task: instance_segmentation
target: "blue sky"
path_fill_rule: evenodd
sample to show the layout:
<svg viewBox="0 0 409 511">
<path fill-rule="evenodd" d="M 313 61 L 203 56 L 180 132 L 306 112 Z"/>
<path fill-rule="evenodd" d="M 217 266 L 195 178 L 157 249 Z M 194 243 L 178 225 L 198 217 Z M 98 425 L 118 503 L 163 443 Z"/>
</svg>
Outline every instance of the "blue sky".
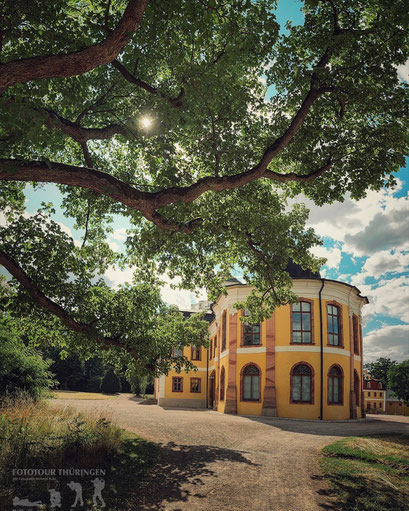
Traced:
<svg viewBox="0 0 409 511">
<path fill-rule="evenodd" d="M 321 272 L 324 277 L 343 281 L 357 286 L 371 303 L 363 308 L 365 360 L 370 361 L 384 355 L 399 361 L 409 357 L 409 159 L 405 167 L 397 175 L 398 186 L 392 190 L 370 191 L 364 199 L 356 202 L 346 197 L 344 202 L 318 207 L 302 198 L 310 209 L 310 224 L 323 239 L 324 245 L 316 249 L 315 253 L 328 259 Z M 46 185 L 34 191 L 30 186 L 27 190 L 27 211 L 33 214 L 40 206 L 42 201 L 53 201 L 57 211 L 54 219 L 64 225 L 67 232 L 79 241 L 82 233 L 73 231 L 73 221 L 64 217 L 59 207 L 61 197 L 55 185 Z M 302 23 L 303 17 L 300 8 L 301 4 L 295 0 L 280 1 L 276 17 L 283 28 L 286 19 L 292 19 L 294 23 Z M 197 297 L 186 291 L 174 291 L 168 284 L 163 291 L 163 299 L 186 309 Z M 114 218 L 114 232 L 109 239 L 112 249 L 120 249 L 126 236 L 127 221 L 119 216 Z M 132 272 L 112 269 L 107 276 L 113 286 L 132 279 Z M 402 79 L 408 80 L 409 63 L 397 70 Z"/>
</svg>

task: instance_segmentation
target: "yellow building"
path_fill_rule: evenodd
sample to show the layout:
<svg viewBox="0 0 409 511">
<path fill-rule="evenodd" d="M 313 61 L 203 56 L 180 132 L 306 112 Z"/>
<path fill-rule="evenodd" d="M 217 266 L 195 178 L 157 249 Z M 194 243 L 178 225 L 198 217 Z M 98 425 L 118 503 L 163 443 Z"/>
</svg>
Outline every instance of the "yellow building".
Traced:
<svg viewBox="0 0 409 511">
<path fill-rule="evenodd" d="M 258 325 L 245 325 L 239 318 L 244 313 L 233 308 L 235 303 L 245 300 L 252 289 L 233 278 L 226 282 L 227 295 L 222 295 L 212 306 L 214 316 L 209 326 L 210 345 L 208 350 L 203 349 L 185 348 L 184 354 L 194 360 L 198 370 L 179 374 L 173 371 L 158 378 L 155 384 L 155 396 L 161 406 L 208 407 L 223 413 L 334 420 L 365 417 L 365 412 L 362 385 L 362 348 L 361 307 L 369 301 L 362 296 L 357 288 L 348 284 L 322 278 L 291 263 L 287 269 L 293 279 L 293 290 L 299 297 L 299 304 L 280 306 L 269 319 Z"/>
<path fill-rule="evenodd" d="M 409 406 L 400 400 L 395 396 L 393 392 L 388 390 L 386 394 L 386 413 L 393 415 L 402 415 L 409 416 Z"/>
<path fill-rule="evenodd" d="M 365 406 L 366 413 L 375 413 L 373 414 L 385 413 L 386 409 L 386 390 L 381 381 L 372 377 L 364 368 L 363 375 L 363 390 L 364 394 Z"/>
</svg>

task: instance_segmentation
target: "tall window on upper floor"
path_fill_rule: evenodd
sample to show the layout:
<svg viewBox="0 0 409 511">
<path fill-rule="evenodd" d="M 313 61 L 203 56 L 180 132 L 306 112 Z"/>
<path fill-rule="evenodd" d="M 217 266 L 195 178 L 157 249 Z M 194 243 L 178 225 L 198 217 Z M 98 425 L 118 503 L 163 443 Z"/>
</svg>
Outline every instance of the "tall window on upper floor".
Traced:
<svg viewBox="0 0 409 511">
<path fill-rule="evenodd" d="M 226 311 L 224 311 L 222 317 L 222 336 L 221 347 L 221 351 L 223 351 L 226 349 L 227 331 L 227 315 Z"/>
<path fill-rule="evenodd" d="M 341 312 L 340 307 L 332 304 L 328 304 L 327 307 L 328 336 L 328 344 L 335 346 L 342 346 L 341 323 Z"/>
<path fill-rule="evenodd" d="M 254 365 L 249 365 L 244 368 L 242 375 L 242 401 L 260 401 L 260 372 L 258 368 Z"/>
<path fill-rule="evenodd" d="M 224 401 L 225 395 L 225 370 L 224 366 L 222 366 L 220 374 L 220 401 Z"/>
<path fill-rule="evenodd" d="M 291 403 L 313 403 L 313 372 L 312 367 L 304 363 L 300 363 L 293 367 L 291 371 Z"/>
<path fill-rule="evenodd" d="M 358 320 L 356 315 L 354 313 L 352 322 L 353 326 L 353 338 L 354 352 L 355 354 L 359 354 L 359 343 L 358 324 Z"/>
<path fill-rule="evenodd" d="M 191 349 L 191 360 L 193 360 L 197 361 L 201 360 L 201 349 L 200 347 L 192 346 Z"/>
<path fill-rule="evenodd" d="M 261 344 L 261 340 L 260 335 L 261 331 L 259 323 L 255 324 L 243 323 L 243 336 L 242 343 L 244 346 L 259 345 Z M 245 316 L 249 316 L 249 312 L 247 309 L 243 312 Z"/>
<path fill-rule="evenodd" d="M 343 404 L 343 377 L 342 370 L 338 365 L 333 365 L 330 369 L 328 376 L 328 404 Z"/>
<path fill-rule="evenodd" d="M 367 381 L 367 388 L 371 388 L 371 384 L 370 381 Z"/>
<path fill-rule="evenodd" d="M 303 301 L 301 301 L 297 304 L 292 304 L 292 335 L 291 342 L 298 344 L 309 344 L 313 343 L 312 330 L 312 318 L 311 303 Z"/>
</svg>

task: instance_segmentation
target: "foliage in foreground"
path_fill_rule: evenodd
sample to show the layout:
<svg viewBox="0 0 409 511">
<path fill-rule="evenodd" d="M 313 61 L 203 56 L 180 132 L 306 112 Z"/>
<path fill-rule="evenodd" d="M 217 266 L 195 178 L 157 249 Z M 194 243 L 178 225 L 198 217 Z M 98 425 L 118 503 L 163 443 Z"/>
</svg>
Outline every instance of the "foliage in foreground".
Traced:
<svg viewBox="0 0 409 511">
<path fill-rule="evenodd" d="M 51 387 L 53 387 L 54 383 L 50 369 L 51 361 L 44 360 L 40 353 L 34 349 L 25 345 L 20 336 L 12 329 L 8 323 L 0 320 L 0 395 L 14 395 L 23 392 L 35 399 L 39 398 L 43 394 Z"/>
<path fill-rule="evenodd" d="M 371 437 L 353 437 L 340 440 L 324 448 L 320 461 L 320 465 L 343 511 L 409 511 L 409 437 L 404 435 L 380 435 Z"/>
<path fill-rule="evenodd" d="M 74 500 L 74 493 L 66 486 L 72 480 L 81 482 L 84 493 L 84 502 L 89 509 L 94 509 L 91 499 L 93 491 L 92 476 L 57 475 L 54 479 L 38 481 L 13 480 L 12 469 L 54 469 L 69 468 L 90 469 L 106 469 L 105 482 L 106 486 L 102 493 L 107 505 L 106 511 L 116 511 L 124 505 L 130 491 L 143 476 L 155 457 L 154 445 L 113 425 L 106 417 L 90 414 L 77 414 L 68 408 L 51 407 L 43 401 L 34 403 L 30 398 L 4 401 L 0 414 L 0 509 L 8 509 L 14 496 L 25 497 L 45 503 L 50 503 L 50 488 L 61 492 L 63 506 L 60 511 L 69 510 Z"/>
</svg>

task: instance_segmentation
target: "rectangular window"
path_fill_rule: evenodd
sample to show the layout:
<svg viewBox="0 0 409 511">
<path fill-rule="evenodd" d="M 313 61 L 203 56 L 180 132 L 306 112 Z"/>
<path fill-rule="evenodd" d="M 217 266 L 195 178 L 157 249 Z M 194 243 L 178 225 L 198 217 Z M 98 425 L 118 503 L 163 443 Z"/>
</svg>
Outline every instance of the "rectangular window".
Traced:
<svg viewBox="0 0 409 511">
<path fill-rule="evenodd" d="M 358 322 L 357 317 L 354 313 L 353 318 L 353 334 L 354 352 L 355 354 L 359 354 L 359 347 L 358 328 Z"/>
<path fill-rule="evenodd" d="M 374 397 L 378 396 L 377 395 L 376 391 L 375 393 L 374 391 Z"/>
<path fill-rule="evenodd" d="M 191 349 L 191 360 L 201 360 L 201 348 L 199 347 L 192 346 Z"/>
<path fill-rule="evenodd" d="M 382 403 L 380 401 L 379 406 L 379 408 L 382 408 Z"/>
<path fill-rule="evenodd" d="M 327 306 L 328 334 L 328 342 L 330 345 L 339 346 L 340 344 L 340 312 L 338 307 L 329 303 Z"/>
<path fill-rule="evenodd" d="M 372 396 L 371 395 L 371 392 L 368 392 L 368 397 Z"/>
<path fill-rule="evenodd" d="M 312 332 L 311 309 L 311 304 L 308 302 L 301 302 L 292 305 L 292 343 L 303 344 L 312 344 Z"/>
<path fill-rule="evenodd" d="M 259 345 L 261 344 L 260 335 L 260 323 L 254 324 L 243 323 L 243 346 Z M 249 313 L 246 309 L 244 315 L 248 317 Z"/>
<path fill-rule="evenodd" d="M 172 380 L 172 392 L 183 392 L 183 377 L 173 377 Z"/>
<path fill-rule="evenodd" d="M 226 349 L 227 331 L 227 316 L 226 311 L 224 311 L 222 317 L 222 342 L 221 351 L 223 351 Z"/>
<path fill-rule="evenodd" d="M 200 393 L 201 391 L 201 378 L 191 378 L 190 381 L 191 385 L 190 386 L 190 392 L 193 393 Z"/>
<path fill-rule="evenodd" d="M 380 397 L 383 397 L 383 393 L 381 392 L 379 393 Z"/>
</svg>

